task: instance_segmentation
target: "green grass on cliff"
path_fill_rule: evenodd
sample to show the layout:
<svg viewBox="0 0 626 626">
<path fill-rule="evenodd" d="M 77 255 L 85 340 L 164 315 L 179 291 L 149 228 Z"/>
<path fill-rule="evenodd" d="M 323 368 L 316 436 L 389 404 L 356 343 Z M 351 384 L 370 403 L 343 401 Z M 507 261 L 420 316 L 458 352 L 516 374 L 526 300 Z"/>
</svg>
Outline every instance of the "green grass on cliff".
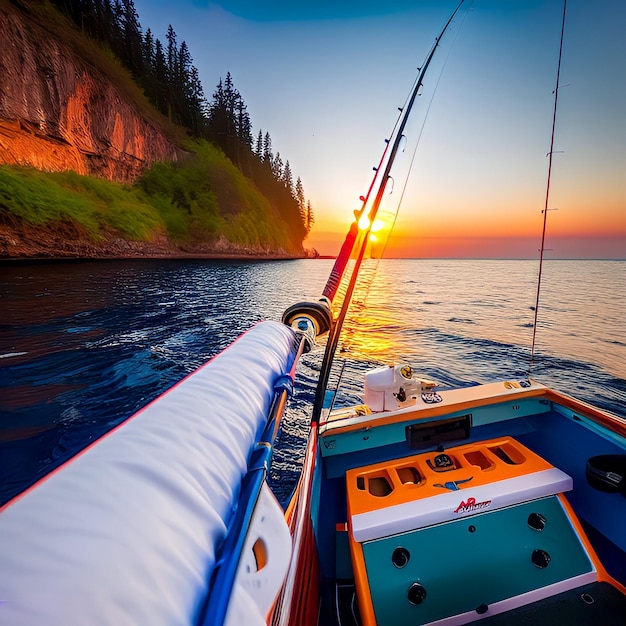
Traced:
<svg viewBox="0 0 626 626">
<path fill-rule="evenodd" d="M 148 203 L 138 191 L 130 187 L 99 179 L 78 175 L 73 172 L 46 173 L 30 168 L 0 166 L 0 208 L 31 225 L 40 226 L 71 222 L 79 226 L 95 241 L 103 240 L 105 233 L 113 231 L 130 240 L 147 240 L 161 221 L 160 215 L 155 207 Z"/>
<path fill-rule="evenodd" d="M 135 241 L 148 241 L 156 232 L 165 232 L 173 243 L 186 246 L 210 245 L 222 237 L 237 246 L 271 249 L 281 248 L 289 252 L 299 252 L 290 241 L 286 225 L 278 218 L 266 199 L 220 150 L 205 141 L 186 146 L 193 154 L 183 164 L 156 163 L 133 186 L 116 183 L 71 172 L 47 173 L 31 168 L 0 166 L 0 212 L 16 220 L 36 226 L 72 223 L 96 242 L 104 240 L 111 234 Z"/>
<path fill-rule="evenodd" d="M 293 251 L 286 226 L 277 216 L 266 199 L 220 150 L 210 143 L 202 141 L 185 146 L 193 153 L 183 164 L 157 163 L 138 181 L 138 185 L 148 196 L 152 205 L 157 207 L 171 237 L 178 242 L 196 243 L 222 235 L 232 243 L 247 247 L 280 248 L 289 251 Z"/>
</svg>

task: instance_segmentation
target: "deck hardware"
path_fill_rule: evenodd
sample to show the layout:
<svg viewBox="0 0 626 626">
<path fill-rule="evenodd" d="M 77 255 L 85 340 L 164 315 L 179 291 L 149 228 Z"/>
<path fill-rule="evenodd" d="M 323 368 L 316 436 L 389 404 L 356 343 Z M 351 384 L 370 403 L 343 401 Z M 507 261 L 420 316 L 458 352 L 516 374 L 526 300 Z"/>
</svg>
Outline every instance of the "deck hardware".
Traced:
<svg viewBox="0 0 626 626">
<path fill-rule="evenodd" d="M 405 389 L 402 387 L 400 387 L 397 393 L 394 393 L 394 396 L 396 396 L 397 400 L 402 403 L 405 402 L 407 398 Z"/>
<path fill-rule="evenodd" d="M 427 593 L 425 588 L 418 582 L 414 582 L 409 588 L 407 594 L 408 600 L 410 604 L 414 605 L 418 605 L 422 603 L 426 597 Z"/>
<path fill-rule="evenodd" d="M 593 597 L 593 596 L 588 593 L 584 593 L 580 595 L 583 602 L 589 605 L 593 604 L 595 601 Z"/>
<path fill-rule="evenodd" d="M 536 531 L 541 531 L 545 529 L 546 523 L 546 518 L 542 514 L 533 512 L 529 515 L 528 520 L 528 526 L 532 529 Z"/>
<path fill-rule="evenodd" d="M 481 604 L 475 609 L 477 614 L 481 615 L 486 613 L 489 609 L 489 606 L 486 604 Z"/>
<path fill-rule="evenodd" d="M 470 533 L 474 533 L 476 531 L 476 527 L 474 525 L 470 525 L 468 528 L 468 530 Z"/>
<path fill-rule="evenodd" d="M 410 559 L 410 552 L 406 548 L 402 547 L 398 547 L 393 551 L 391 560 L 393 564 L 396 568 L 401 569 L 405 567 L 408 563 Z"/>
<path fill-rule="evenodd" d="M 427 462 L 431 469 L 438 471 L 447 471 L 456 469 L 456 465 L 453 459 L 448 455 L 444 453 L 439 454 L 432 460 L 429 459 Z"/>
<path fill-rule="evenodd" d="M 537 567 L 541 569 L 545 569 L 549 564 L 551 560 L 550 555 L 545 551 L 541 549 L 537 549 L 533 551 L 531 558 L 532 563 Z"/>
<path fill-rule="evenodd" d="M 430 392 L 426 393 L 422 393 L 421 396 L 422 400 L 427 404 L 433 404 L 442 402 L 443 399 L 441 395 L 435 392 Z"/>
<path fill-rule="evenodd" d="M 451 491 L 458 491 L 461 484 L 471 481 L 473 478 L 473 476 L 466 479 L 455 481 L 448 481 L 442 484 L 440 483 L 433 484 L 433 487 L 445 488 Z"/>
</svg>

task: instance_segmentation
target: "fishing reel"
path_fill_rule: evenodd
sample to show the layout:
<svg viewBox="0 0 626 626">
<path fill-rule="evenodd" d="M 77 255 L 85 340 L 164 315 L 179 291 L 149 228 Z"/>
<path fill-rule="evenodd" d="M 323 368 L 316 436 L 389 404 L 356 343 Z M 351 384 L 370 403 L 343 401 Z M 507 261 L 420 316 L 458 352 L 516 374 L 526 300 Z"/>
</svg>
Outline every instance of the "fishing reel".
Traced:
<svg viewBox="0 0 626 626">
<path fill-rule="evenodd" d="M 365 375 L 364 392 L 364 400 L 373 412 L 396 410 L 416 403 L 417 399 L 421 394 L 432 390 L 438 384 L 431 380 L 415 377 L 412 367 L 407 364 L 396 364 L 372 370 Z"/>
<path fill-rule="evenodd" d="M 284 312 L 282 318 L 282 322 L 293 329 L 296 333 L 302 335 L 305 341 L 305 352 L 309 352 L 316 343 L 316 339 L 328 332 L 332 324 L 331 304 L 327 297 L 322 297 L 316 302 L 300 302 L 289 307 Z"/>
</svg>

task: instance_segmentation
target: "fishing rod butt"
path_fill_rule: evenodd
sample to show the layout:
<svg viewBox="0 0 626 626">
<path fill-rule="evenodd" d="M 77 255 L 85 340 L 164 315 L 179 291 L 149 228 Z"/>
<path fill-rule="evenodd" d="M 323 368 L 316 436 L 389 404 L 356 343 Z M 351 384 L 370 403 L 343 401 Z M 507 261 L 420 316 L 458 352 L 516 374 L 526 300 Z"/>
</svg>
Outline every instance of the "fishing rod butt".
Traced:
<svg viewBox="0 0 626 626">
<path fill-rule="evenodd" d="M 282 322 L 293 329 L 297 333 L 303 336 L 307 344 L 306 352 L 310 351 L 315 344 L 317 338 L 325 334 L 330 330 L 332 323 L 332 319 L 331 304 L 329 299 L 325 297 L 321 297 L 318 301 L 310 302 L 306 301 L 297 303 L 287 308 L 284 312 L 282 318 Z"/>
</svg>

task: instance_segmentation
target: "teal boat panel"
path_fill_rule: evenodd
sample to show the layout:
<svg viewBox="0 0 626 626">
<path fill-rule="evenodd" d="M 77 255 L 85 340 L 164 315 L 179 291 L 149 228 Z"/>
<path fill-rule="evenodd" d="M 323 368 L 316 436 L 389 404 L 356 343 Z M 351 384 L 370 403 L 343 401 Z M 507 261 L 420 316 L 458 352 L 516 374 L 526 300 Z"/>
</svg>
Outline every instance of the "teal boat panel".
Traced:
<svg viewBox="0 0 626 626">
<path fill-rule="evenodd" d="M 556 413 L 585 426 L 590 431 L 618 446 L 624 451 L 626 451 L 626 443 L 623 437 L 617 433 L 610 430 L 585 416 L 579 411 L 574 411 L 571 409 L 554 403 L 554 409 Z"/>
<path fill-rule="evenodd" d="M 487 424 L 497 423 L 523 417 L 538 415 L 550 412 L 551 408 L 551 403 L 547 400 L 540 398 L 526 398 L 493 405 L 487 405 L 472 409 L 473 423 L 475 427 Z"/>
<path fill-rule="evenodd" d="M 363 551 L 375 614 L 378 626 L 395 626 L 400 623 L 421 624 L 466 612 L 593 571 L 591 562 L 557 497 L 546 498 L 422 529 L 363 543 Z M 426 596 L 415 605 L 409 601 L 409 590 L 415 582 L 423 587 Z M 402 547 L 409 553 L 405 565 L 400 568 L 393 563 L 392 554 Z M 529 526 L 529 517 L 534 514 L 544 516 L 545 528 L 539 532 Z M 533 563 L 533 553 L 540 564 L 549 561 L 544 568 Z"/>
<path fill-rule="evenodd" d="M 456 411 L 433 417 L 410 419 L 405 415 L 399 414 L 397 419 L 401 420 L 404 416 L 404 421 L 392 421 L 388 424 L 371 427 L 364 421 L 363 426 L 358 429 L 338 432 L 328 429 L 320 439 L 320 448 L 324 457 L 328 457 L 374 449 L 384 446 L 405 442 L 407 438 L 407 427 L 413 424 L 437 423 L 443 420 L 453 419 L 471 415 L 471 422 L 474 427 L 548 413 L 552 408 L 548 401 L 536 398 L 526 398 L 511 401 Z"/>
<path fill-rule="evenodd" d="M 347 529 L 345 530 L 338 530 L 335 535 L 336 539 L 336 552 L 335 577 L 339 580 L 354 580 L 354 575 L 350 552 L 349 537 Z"/>
</svg>

